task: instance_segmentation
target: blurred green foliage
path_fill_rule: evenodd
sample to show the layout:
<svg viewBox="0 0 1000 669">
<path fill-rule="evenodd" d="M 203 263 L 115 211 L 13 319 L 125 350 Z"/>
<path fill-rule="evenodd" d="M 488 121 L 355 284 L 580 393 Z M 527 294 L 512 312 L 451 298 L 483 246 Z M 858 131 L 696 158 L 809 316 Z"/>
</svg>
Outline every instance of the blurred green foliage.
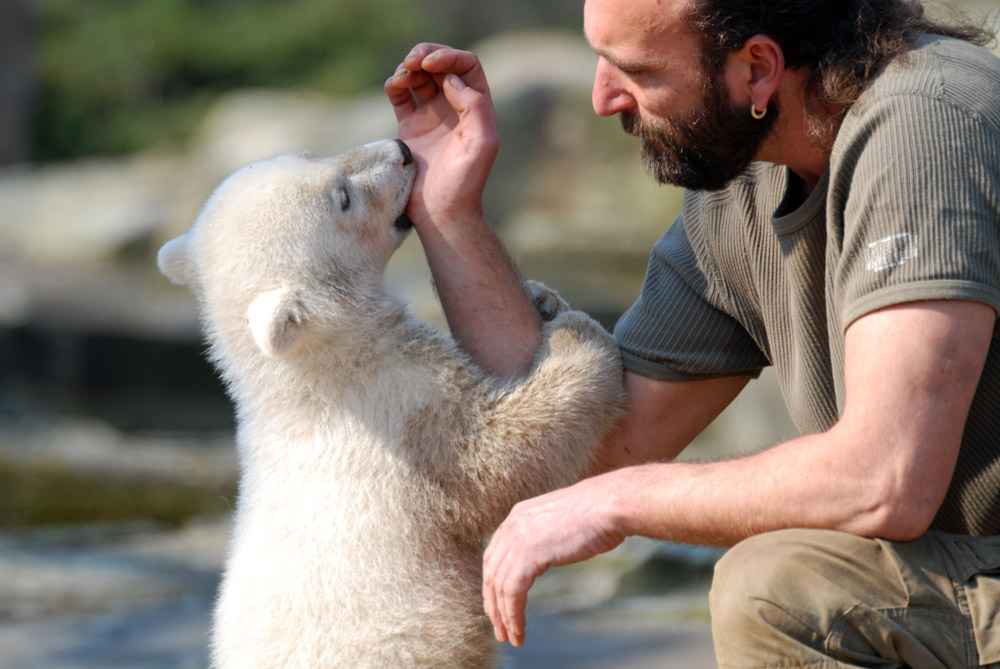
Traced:
<svg viewBox="0 0 1000 669">
<path fill-rule="evenodd" d="M 41 86 L 37 122 L 36 157 L 42 160 L 76 154 L 130 151 L 159 140 L 183 137 L 214 95 L 223 90 L 245 86 L 309 87 L 332 92 L 353 92 L 385 76 L 421 27 L 422 16 L 403 21 L 405 0 L 358 2 L 354 0 L 293 0 L 261 2 L 231 0 L 44 0 L 42 5 Z"/>
<path fill-rule="evenodd" d="M 184 139 L 216 94 L 239 87 L 308 88 L 332 94 L 348 94 L 380 84 L 415 42 L 429 40 L 464 46 L 493 30 L 543 24 L 579 25 L 580 2 L 573 0 L 550 1 L 510 0 L 500 3 L 471 0 L 35 0 L 40 28 L 39 49 L 40 81 L 35 115 L 34 160 L 50 160 L 94 153 L 125 153 L 166 140 Z"/>
</svg>

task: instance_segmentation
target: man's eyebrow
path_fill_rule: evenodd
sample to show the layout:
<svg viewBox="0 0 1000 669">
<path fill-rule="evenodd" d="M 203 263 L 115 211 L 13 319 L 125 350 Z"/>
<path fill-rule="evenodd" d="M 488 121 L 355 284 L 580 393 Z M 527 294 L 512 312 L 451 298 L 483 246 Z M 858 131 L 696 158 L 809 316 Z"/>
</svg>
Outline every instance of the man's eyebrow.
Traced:
<svg viewBox="0 0 1000 669">
<path fill-rule="evenodd" d="M 611 53 L 597 48 L 590 44 L 591 50 L 598 56 L 609 62 L 616 68 L 622 71 L 633 71 L 646 68 L 648 65 L 640 63 L 634 63 L 623 60 Z"/>
</svg>

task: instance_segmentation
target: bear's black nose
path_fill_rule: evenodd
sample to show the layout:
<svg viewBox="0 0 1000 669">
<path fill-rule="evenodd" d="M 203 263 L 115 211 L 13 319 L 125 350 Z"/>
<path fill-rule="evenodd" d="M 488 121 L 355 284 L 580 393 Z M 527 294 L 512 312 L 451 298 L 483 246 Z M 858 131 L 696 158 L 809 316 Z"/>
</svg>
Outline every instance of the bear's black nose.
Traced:
<svg viewBox="0 0 1000 669">
<path fill-rule="evenodd" d="M 413 157 L 411 152 L 409 148 L 402 140 L 397 139 L 395 140 L 399 147 L 401 151 L 403 158 L 403 165 L 410 165 L 413 161 Z"/>
</svg>

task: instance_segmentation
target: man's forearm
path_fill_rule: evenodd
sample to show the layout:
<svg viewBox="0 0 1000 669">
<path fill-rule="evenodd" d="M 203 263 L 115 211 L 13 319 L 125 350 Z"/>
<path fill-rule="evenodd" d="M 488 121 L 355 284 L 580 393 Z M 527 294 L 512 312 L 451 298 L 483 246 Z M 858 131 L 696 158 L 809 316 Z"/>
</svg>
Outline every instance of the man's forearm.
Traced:
<svg viewBox="0 0 1000 669">
<path fill-rule="evenodd" d="M 399 124 L 399 138 L 407 143 L 420 169 L 411 193 L 408 211 L 423 245 L 448 323 L 456 340 L 491 373 L 504 378 L 515 378 L 527 370 L 538 340 L 540 318 L 524 291 L 513 265 L 482 212 L 482 194 L 499 147 L 496 116 L 483 69 L 474 53 L 430 43 L 417 44 L 386 82 L 385 89 Z"/>
<path fill-rule="evenodd" d="M 515 268 L 499 239 L 485 218 L 478 217 L 472 220 L 436 222 L 434 226 L 418 228 L 439 297 L 453 336 L 486 370 L 502 378 L 516 378 L 526 371 L 536 348 L 541 319 L 533 304 L 523 289 Z"/>
<path fill-rule="evenodd" d="M 601 485 L 609 494 L 606 512 L 615 531 L 695 544 L 730 545 L 756 534 L 792 527 L 822 528 L 904 541 L 923 534 L 941 500 L 927 482 L 901 479 L 898 473 L 910 468 L 911 459 L 896 452 L 884 441 L 880 442 L 841 424 L 826 433 L 802 436 L 752 455 L 706 463 L 657 463 L 618 470 L 606 475 Z M 954 466 L 954 448 L 942 448 L 922 459 L 930 470 L 921 477 L 942 476 L 947 482 Z"/>
<path fill-rule="evenodd" d="M 877 476 L 864 471 L 865 463 L 861 457 L 852 467 L 837 459 L 823 457 L 829 435 L 809 435 L 750 456 L 705 463 L 658 463 L 622 469 L 606 475 L 602 484 L 609 492 L 607 512 L 616 531 L 688 543 L 727 546 L 753 535 L 789 527 L 819 527 L 872 535 L 879 526 L 882 502 Z"/>
</svg>

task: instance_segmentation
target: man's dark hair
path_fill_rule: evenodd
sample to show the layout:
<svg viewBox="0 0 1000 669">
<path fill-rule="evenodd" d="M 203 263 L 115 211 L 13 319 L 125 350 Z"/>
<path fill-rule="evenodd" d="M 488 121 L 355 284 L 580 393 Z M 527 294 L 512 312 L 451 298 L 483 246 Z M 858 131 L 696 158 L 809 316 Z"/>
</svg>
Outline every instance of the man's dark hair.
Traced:
<svg viewBox="0 0 1000 669">
<path fill-rule="evenodd" d="M 907 51 L 922 34 L 953 37 L 983 45 L 991 41 L 993 36 L 984 26 L 970 23 L 953 10 L 957 18 L 954 24 L 937 22 L 926 15 L 921 0 L 693 0 L 691 24 L 702 37 L 704 66 L 709 74 L 719 73 L 728 54 L 742 47 L 749 38 L 757 34 L 766 34 L 782 46 L 787 68 L 812 68 L 810 85 L 811 103 L 828 112 L 843 111 L 857 99 L 876 72 L 894 58 Z"/>
</svg>

